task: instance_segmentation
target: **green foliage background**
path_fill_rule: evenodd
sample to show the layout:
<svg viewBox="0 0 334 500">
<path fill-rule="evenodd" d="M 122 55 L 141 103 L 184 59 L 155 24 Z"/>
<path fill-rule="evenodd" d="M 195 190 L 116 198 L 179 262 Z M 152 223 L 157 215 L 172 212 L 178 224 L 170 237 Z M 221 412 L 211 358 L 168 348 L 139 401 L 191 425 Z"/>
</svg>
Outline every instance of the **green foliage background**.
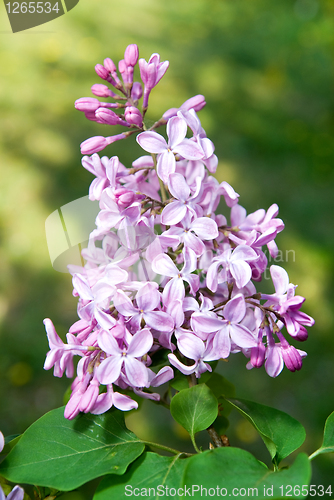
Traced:
<svg viewBox="0 0 334 500">
<path fill-rule="evenodd" d="M 280 263 L 287 269 L 291 282 L 298 284 L 298 293 L 308 298 L 303 310 L 316 318 L 316 326 L 309 331 L 309 340 L 299 347 L 309 352 L 301 372 L 293 374 L 286 370 L 276 379 L 270 379 L 262 369 L 247 372 L 242 354 L 234 356 L 218 370 L 236 385 L 238 396 L 276 407 L 299 419 L 306 428 L 308 437 L 302 449 L 310 454 L 320 445 L 324 420 L 333 411 L 334 357 L 332 292 L 334 144 L 333 82 L 334 8 L 332 0 L 169 0 L 128 0 L 122 3 L 108 0 L 82 0 L 72 11 L 48 24 L 17 34 L 11 33 L 4 5 L 0 5 L 0 129 L 1 133 L 0 262 L 0 429 L 7 435 L 21 432 L 38 417 L 61 404 L 69 380 L 55 380 L 50 372 L 43 372 L 44 355 L 48 349 L 42 319 L 51 317 L 62 336 L 76 319 L 76 301 L 72 296 L 71 276 L 54 271 L 49 260 L 44 231 L 45 218 L 64 204 L 86 195 L 92 176 L 81 167 L 79 143 L 92 135 L 104 135 L 103 126 L 88 121 L 73 106 L 74 99 L 91 95 L 90 86 L 98 81 L 93 66 L 107 57 L 119 61 L 127 44 L 138 43 L 141 57 L 148 59 L 154 51 L 170 61 L 170 68 L 152 96 L 148 117 L 155 121 L 167 108 L 177 106 L 195 94 L 205 94 L 208 105 L 199 115 L 209 137 L 214 141 L 219 159 L 217 179 L 229 181 L 241 196 L 240 202 L 250 212 L 277 202 L 287 229 L 276 238 L 283 257 Z M 167 411 L 145 403 L 142 412 L 128 416 L 128 425 L 143 438 L 158 439 L 190 449 L 191 444 L 181 430 L 168 418 Z M 232 413 L 229 434 L 232 445 L 245 447 L 259 456 L 265 450 L 262 442 L 236 413 Z M 333 477 L 333 454 L 314 460 L 314 483 L 328 485 Z M 117 155 L 128 166 L 141 152 L 132 137 L 127 143 L 109 146 L 104 154 Z"/>
</svg>

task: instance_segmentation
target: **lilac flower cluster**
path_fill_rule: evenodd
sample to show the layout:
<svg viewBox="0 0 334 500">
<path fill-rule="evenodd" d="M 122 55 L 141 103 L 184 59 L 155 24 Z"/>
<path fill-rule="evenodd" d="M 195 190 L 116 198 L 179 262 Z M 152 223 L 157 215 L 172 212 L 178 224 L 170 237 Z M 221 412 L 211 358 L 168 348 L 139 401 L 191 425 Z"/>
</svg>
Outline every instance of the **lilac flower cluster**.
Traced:
<svg viewBox="0 0 334 500">
<path fill-rule="evenodd" d="M 138 47 L 130 44 L 118 66 L 122 81 L 112 60 L 107 59 L 95 68 L 98 75 L 115 88 L 100 84 L 93 85 L 92 90 L 97 97 L 112 98 L 114 102 L 101 102 L 94 98 L 80 98 L 74 105 L 91 120 L 110 125 L 119 125 L 132 129 L 109 137 L 94 137 L 82 143 L 83 160 L 82 165 L 96 177 L 90 186 L 89 198 L 100 202 L 100 211 L 87 248 L 81 253 L 87 263 L 83 267 L 69 266 L 73 279 L 74 295 L 78 297 L 78 321 L 69 328 L 66 344 L 60 339 L 50 319 L 44 321 L 50 346 L 44 369 L 54 368 L 54 376 L 74 376 L 73 355 L 80 356 L 70 398 L 64 415 L 71 420 L 80 412 L 103 413 L 113 406 L 126 411 L 139 406 L 129 395 L 130 391 L 145 398 L 159 400 L 160 395 L 151 391 L 174 377 L 173 367 L 185 375 L 200 377 L 202 373 L 213 370 L 209 362 L 228 358 L 231 353 L 241 352 L 249 359 L 247 368 L 264 366 L 269 376 L 276 377 L 285 365 L 290 371 L 300 370 L 305 352 L 292 346 L 282 333 L 284 326 L 292 339 L 303 342 L 307 337 L 306 326 L 313 326 L 313 319 L 299 310 L 305 299 L 297 295 L 284 269 L 274 264 L 269 268 L 276 293 L 267 296 L 257 292 L 254 282 L 259 282 L 268 265 L 265 246 L 273 258 L 277 256 L 276 235 L 284 229 L 276 203 L 266 211 L 262 209 L 248 215 L 239 202 L 239 196 L 227 182 L 218 183 L 214 176 L 218 162 L 212 141 L 207 138 L 196 113 L 206 104 L 202 95 L 191 98 L 180 107 L 167 110 L 161 119 L 147 130 L 144 119 L 151 91 L 168 69 L 168 61 L 160 62 L 159 54 L 153 54 L 148 62 L 139 59 L 141 82 L 133 82 L 134 67 L 138 61 Z M 97 153 L 109 144 L 137 132 L 137 142 L 146 153 L 133 162 L 131 168 L 126 168 L 117 157 L 100 157 Z M 170 366 L 165 362 L 158 372 L 152 370 L 161 351 L 167 352 Z M 229 218 L 215 213 L 222 198 L 229 210 Z M 154 129 L 167 124 L 167 140 Z"/>
</svg>

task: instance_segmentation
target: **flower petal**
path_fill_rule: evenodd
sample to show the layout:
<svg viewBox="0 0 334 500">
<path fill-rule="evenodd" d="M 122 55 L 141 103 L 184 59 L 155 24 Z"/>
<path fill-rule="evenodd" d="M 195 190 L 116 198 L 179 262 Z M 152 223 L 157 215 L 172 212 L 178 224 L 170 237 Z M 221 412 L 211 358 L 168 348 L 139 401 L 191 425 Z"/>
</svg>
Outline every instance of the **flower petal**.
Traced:
<svg viewBox="0 0 334 500">
<path fill-rule="evenodd" d="M 156 154 L 162 153 L 167 150 L 167 144 L 163 136 L 153 131 L 147 131 L 141 133 L 137 135 L 136 139 L 138 143 L 145 151 Z"/>
</svg>

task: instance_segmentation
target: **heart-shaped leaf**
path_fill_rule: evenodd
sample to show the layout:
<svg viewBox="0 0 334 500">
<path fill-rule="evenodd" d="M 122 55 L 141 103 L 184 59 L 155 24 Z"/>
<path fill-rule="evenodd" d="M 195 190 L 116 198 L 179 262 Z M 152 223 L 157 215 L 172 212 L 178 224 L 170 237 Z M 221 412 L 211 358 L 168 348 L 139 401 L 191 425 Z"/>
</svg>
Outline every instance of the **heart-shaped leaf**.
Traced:
<svg viewBox="0 0 334 500">
<path fill-rule="evenodd" d="M 260 404 L 240 399 L 227 399 L 257 430 L 260 434 L 274 462 L 278 463 L 302 445 L 305 439 L 306 435 L 304 427 L 295 419 L 282 411 Z"/>
<path fill-rule="evenodd" d="M 102 415 L 81 414 L 73 420 L 68 420 L 63 417 L 64 408 L 59 408 L 46 414 L 27 429 L 17 444 L 2 463 L 0 467 L 0 474 L 14 483 L 21 483 L 36 484 L 66 491 L 74 489 L 91 480 L 107 473 L 123 474 L 130 463 L 136 459 L 144 450 L 144 444 L 131 432 L 125 426 L 123 412 L 113 409 Z"/>
<path fill-rule="evenodd" d="M 291 467 L 274 472 L 270 470 L 248 452 L 237 448 L 227 447 L 203 452 L 188 459 L 182 482 L 183 486 L 188 488 L 189 494 L 192 498 L 215 497 L 223 497 L 244 498 L 254 497 L 260 500 L 267 498 L 275 499 L 284 497 L 305 498 L 305 489 L 309 483 L 311 475 L 310 463 L 306 454 L 299 454 Z M 303 493 L 301 484 L 305 486 Z"/>
<path fill-rule="evenodd" d="M 119 500 L 125 499 L 130 496 L 137 496 L 138 491 L 143 496 L 149 496 L 157 499 L 164 492 L 180 488 L 184 469 L 187 463 L 188 459 L 180 459 L 180 456 L 172 457 L 161 456 L 155 453 L 147 452 L 130 465 L 126 473 L 121 476 L 107 475 L 101 482 L 95 494 L 93 500 L 109 500 L 113 498 Z"/>
<path fill-rule="evenodd" d="M 195 448 L 197 450 L 196 444 L 193 436 L 198 432 L 207 428 L 214 422 L 218 414 L 218 401 L 210 389 L 204 384 L 199 384 L 188 389 L 182 390 L 173 397 L 171 402 L 170 409 L 173 418 L 189 432 Z"/>
</svg>

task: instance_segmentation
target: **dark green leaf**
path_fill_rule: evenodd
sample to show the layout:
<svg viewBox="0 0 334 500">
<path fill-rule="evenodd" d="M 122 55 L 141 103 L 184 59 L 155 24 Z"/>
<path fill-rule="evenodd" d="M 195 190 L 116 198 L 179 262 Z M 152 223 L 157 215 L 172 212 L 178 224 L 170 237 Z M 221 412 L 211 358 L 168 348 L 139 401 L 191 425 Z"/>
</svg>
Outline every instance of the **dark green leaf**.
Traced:
<svg viewBox="0 0 334 500">
<path fill-rule="evenodd" d="M 334 412 L 332 412 L 327 419 L 325 424 L 323 442 L 320 448 L 313 453 L 310 457 L 310 459 L 312 459 L 316 456 L 320 454 L 334 452 Z"/>
<path fill-rule="evenodd" d="M 129 464 L 137 458 L 144 450 L 144 446 L 136 436 L 125 427 L 123 412 L 114 409 L 102 415 L 81 414 L 70 422 L 63 417 L 64 408 L 59 408 L 46 414 L 32 425 L 23 435 L 18 443 L 0 466 L 0 474 L 12 482 L 19 483 L 37 484 L 66 491 L 76 488 L 92 479 L 108 473 L 123 474 Z"/>
<path fill-rule="evenodd" d="M 204 384 L 200 384 L 193 387 L 181 391 L 172 398 L 170 409 L 173 418 L 185 428 L 189 433 L 193 441 L 195 433 L 205 429 L 213 423 L 218 414 L 218 401 L 210 389 Z"/>
<path fill-rule="evenodd" d="M 311 470 L 309 460 L 305 454 L 299 454 L 291 467 L 287 469 L 282 469 L 276 472 L 269 470 L 248 452 L 237 448 L 229 447 L 225 448 L 219 448 L 196 455 L 188 459 L 182 483 L 194 493 L 193 498 L 200 498 L 212 496 L 216 498 L 221 496 L 237 498 L 244 498 L 255 497 L 259 500 L 269 497 L 273 499 L 288 496 L 292 498 L 305 498 L 305 490 L 302 496 L 301 485 L 308 485 L 311 477 Z M 207 494 L 203 488 L 207 490 Z M 213 494 L 216 489 L 215 496 Z"/>
<path fill-rule="evenodd" d="M 148 496 L 153 499 L 159 498 L 158 493 L 173 488 L 177 489 L 180 487 L 184 469 L 187 463 L 188 459 L 180 459 L 179 456 L 173 457 L 160 456 L 155 453 L 147 452 L 130 465 L 126 473 L 121 476 L 107 475 L 101 482 L 97 490 L 93 500 L 107 500 L 114 499 L 121 500 L 129 497 L 131 492 L 133 492 L 133 496 L 140 491 L 142 496 Z M 133 490 L 138 487 L 140 490 Z M 149 495 L 149 488 L 152 488 Z"/>
<path fill-rule="evenodd" d="M 253 402 L 239 399 L 227 399 L 242 415 L 246 417 L 253 426 L 257 429 L 270 453 L 273 460 L 278 463 L 302 445 L 306 436 L 304 427 L 295 419 L 282 411 Z"/>
<path fill-rule="evenodd" d="M 221 375 L 217 373 L 213 373 L 207 383 L 208 386 L 212 391 L 217 398 L 217 399 L 223 396 L 227 398 L 231 398 L 235 397 L 235 389 L 234 385 Z"/>
</svg>

